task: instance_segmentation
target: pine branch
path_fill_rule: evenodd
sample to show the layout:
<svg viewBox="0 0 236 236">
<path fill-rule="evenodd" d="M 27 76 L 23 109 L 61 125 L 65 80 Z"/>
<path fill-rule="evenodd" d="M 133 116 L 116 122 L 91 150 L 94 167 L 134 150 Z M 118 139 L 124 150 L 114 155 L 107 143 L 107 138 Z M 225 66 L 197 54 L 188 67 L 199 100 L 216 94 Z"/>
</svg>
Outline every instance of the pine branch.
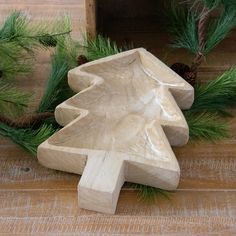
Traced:
<svg viewBox="0 0 236 236">
<path fill-rule="evenodd" d="M 162 189 L 149 186 L 138 184 L 132 184 L 133 187 L 137 190 L 138 190 L 138 196 L 141 201 L 148 203 L 154 203 L 159 196 L 163 197 L 169 200 L 170 200 L 170 194 L 173 192 Z"/>
<path fill-rule="evenodd" d="M 14 42 L 27 52 L 33 52 L 33 48 L 34 49 L 40 46 L 40 44 L 44 44 L 47 40 L 49 36 L 53 40 L 57 40 L 58 37 L 68 35 L 71 31 L 70 26 L 70 22 L 68 17 L 64 17 L 63 19 L 48 23 L 50 22 L 45 23 L 41 22 L 37 24 L 29 20 L 26 15 L 19 11 L 15 11 L 7 18 L 3 26 L 0 31 L 0 44 Z M 42 41 L 42 43 L 39 42 Z"/>
<path fill-rule="evenodd" d="M 232 10 L 232 8 L 236 9 L 236 1 L 234 0 L 221 0 L 221 2 L 225 7 L 227 9 L 231 8 Z"/>
<path fill-rule="evenodd" d="M 34 55 L 34 51 L 39 48 L 45 48 L 51 46 L 55 46 L 57 42 L 64 38 L 69 34 L 70 30 L 70 23 L 68 18 L 64 18 L 53 23 L 48 23 L 48 24 L 40 22 L 39 24 L 35 24 L 28 19 L 22 12 L 16 11 L 11 13 L 5 22 L 0 30 L 0 59 L 1 57 L 0 65 L 1 77 L 5 79 L 9 79 L 13 78 L 17 75 L 23 75 L 27 74 L 31 72 Z"/>
<path fill-rule="evenodd" d="M 52 67 L 51 71 L 45 91 L 38 108 L 38 112 L 44 112 L 48 111 L 50 112 L 54 111 L 55 107 L 59 104 L 67 99 L 73 95 L 73 93 L 69 87 L 67 81 L 67 74 L 70 69 L 76 67 L 77 63 L 78 49 L 75 45 L 71 40 L 66 40 L 57 45 L 56 51 L 52 58 Z"/>
<path fill-rule="evenodd" d="M 191 11 L 186 7 L 181 6 L 177 6 L 173 1 L 171 5 L 168 9 L 167 12 L 167 16 L 169 20 L 168 26 L 168 30 L 171 35 L 171 37 L 172 41 L 171 46 L 175 48 L 184 48 L 189 50 L 193 53 L 196 54 L 198 51 L 198 44 L 197 27 L 196 25 L 197 17 L 196 13 L 193 11 Z"/>
<path fill-rule="evenodd" d="M 0 123 L 0 135 L 9 138 L 15 143 L 19 145 L 29 152 L 35 156 L 36 156 L 37 151 L 37 147 L 44 141 L 49 138 L 52 134 L 56 132 L 58 130 L 49 125 L 45 125 L 47 124 L 42 125 L 39 129 L 35 130 L 29 129 L 19 129 L 10 127 L 2 123 Z"/>
<path fill-rule="evenodd" d="M 33 64 L 33 60 L 32 55 L 27 55 L 16 42 L 9 42 L 1 43 L 0 41 L 0 59 L 1 57 L 0 64 L 0 68 L 1 74 L 0 79 L 3 80 L 10 80 L 16 77 L 16 75 L 23 76 L 28 74 L 31 72 Z"/>
<path fill-rule="evenodd" d="M 236 25 L 236 8 L 230 8 L 224 10 L 219 19 L 210 21 L 212 22 L 209 25 L 207 39 L 205 47 L 204 54 L 207 54 L 221 42 L 230 32 Z"/>
<path fill-rule="evenodd" d="M 200 2 L 204 5 L 207 6 L 208 9 L 212 10 L 218 7 L 221 7 L 223 4 L 223 7 L 228 8 L 228 7 L 233 8 L 231 7 L 236 7 L 236 3 L 235 0 L 197 0 Z"/>
<path fill-rule="evenodd" d="M 191 70 L 196 76 L 199 67 L 203 61 L 205 56 L 223 40 L 230 32 L 236 25 L 236 3 L 230 4 L 224 0 L 199 0 L 195 1 L 192 1 L 192 6 L 178 6 L 173 3 L 170 8 L 168 16 L 170 22 L 169 25 L 169 30 L 172 37 L 172 46 L 176 48 L 184 48 L 195 54 L 195 57 L 192 63 Z M 219 18 L 215 19 L 210 18 L 211 13 L 215 8 L 223 6 L 223 12 Z"/>
<path fill-rule="evenodd" d="M 202 5 L 208 8 L 206 9 L 212 10 L 219 6 L 222 2 L 222 0 L 199 0 L 204 4 Z"/>
<path fill-rule="evenodd" d="M 195 140 L 199 140 L 214 141 L 229 138 L 229 128 L 227 124 L 223 121 L 218 118 L 217 114 L 207 113 L 205 113 L 195 114 L 190 111 L 188 112 L 184 112 L 185 117 L 189 127 L 189 131 L 190 139 Z"/>
<path fill-rule="evenodd" d="M 84 37 L 84 41 L 87 43 L 85 45 L 81 45 L 86 51 L 86 56 L 89 61 L 97 60 L 98 59 L 108 56 L 116 54 L 122 51 L 123 51 L 123 49 L 118 47 L 116 43 L 109 40 L 111 39 L 107 38 L 106 38 L 100 35 L 98 35 L 98 36 L 92 39 L 90 38 Z"/>
<path fill-rule="evenodd" d="M 204 6 L 201 14 L 197 25 L 198 37 L 198 50 L 192 63 L 191 70 L 192 72 L 197 73 L 198 71 L 199 66 L 201 65 L 204 59 L 203 51 L 204 53 L 204 51 L 207 38 L 206 39 L 207 28 L 207 24 L 210 17 L 211 10 L 210 12 L 209 8 L 213 6 Z"/>
<path fill-rule="evenodd" d="M 68 86 L 67 81 L 67 74 L 69 70 L 77 66 L 78 55 L 78 51 L 83 47 L 86 51 L 86 60 L 94 60 L 118 53 L 123 49 L 118 48 L 116 44 L 112 42 L 108 38 L 104 38 L 101 36 L 96 37 L 98 38 L 92 39 L 86 39 L 86 45 L 76 44 L 69 40 L 60 43 L 57 48 L 56 52 L 52 60 L 52 69 L 44 95 L 38 109 L 38 112 L 53 111 L 58 104 L 72 96 L 73 94 Z"/>
<path fill-rule="evenodd" d="M 225 115 L 229 114 L 228 109 L 236 105 L 236 68 L 232 68 L 224 73 L 216 79 L 207 83 L 203 84 L 197 85 L 195 89 L 195 99 L 193 104 L 190 110 L 195 113 L 200 112 L 207 112 L 216 113 L 220 114 Z"/>
<path fill-rule="evenodd" d="M 32 97 L 32 94 L 23 92 L 13 87 L 9 84 L 8 84 L 1 82 L 0 83 L 0 115 L 3 115 L 14 118 L 15 117 L 23 114 L 28 105 L 29 102 Z"/>
<path fill-rule="evenodd" d="M 197 85 L 195 89 L 195 99 L 193 104 L 191 108 L 184 112 L 185 117 L 189 126 L 190 137 L 191 139 L 206 140 L 214 141 L 217 140 L 221 140 L 229 137 L 229 126 L 218 116 L 221 115 L 227 116 L 231 114 L 226 110 L 233 107 L 236 105 L 236 68 L 232 68 L 216 79 L 207 83 L 203 84 Z"/>
</svg>

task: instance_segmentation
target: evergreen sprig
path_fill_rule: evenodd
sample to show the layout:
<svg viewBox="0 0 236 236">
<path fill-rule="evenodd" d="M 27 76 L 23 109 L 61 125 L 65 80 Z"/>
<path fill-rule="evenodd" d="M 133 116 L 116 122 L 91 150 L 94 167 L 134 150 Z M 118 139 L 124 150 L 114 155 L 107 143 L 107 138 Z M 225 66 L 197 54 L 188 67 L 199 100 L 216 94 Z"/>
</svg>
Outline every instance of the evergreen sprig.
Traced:
<svg viewBox="0 0 236 236">
<path fill-rule="evenodd" d="M 195 89 L 195 99 L 193 104 L 190 110 L 195 113 L 200 112 L 207 112 L 216 113 L 224 115 L 229 115 L 228 108 L 235 107 L 236 103 L 236 68 L 231 68 L 225 72 L 220 76 L 214 80 L 211 81 L 204 84 L 198 84 Z"/>
<path fill-rule="evenodd" d="M 32 52 L 37 47 L 39 47 L 48 42 L 48 39 L 57 40 L 59 36 L 64 36 L 70 33 L 71 31 L 69 18 L 65 16 L 65 17 L 61 19 L 54 22 L 50 22 L 45 23 L 41 22 L 37 23 L 32 22 L 23 12 L 18 11 L 14 11 L 6 20 L 3 26 L 0 30 L 0 44 L 9 43 L 15 43 L 23 49 L 28 52 Z"/>
<path fill-rule="evenodd" d="M 187 49 L 193 53 L 196 53 L 198 50 L 198 43 L 197 28 L 196 24 L 197 16 L 195 12 L 196 11 L 189 11 L 189 10 L 186 6 L 180 7 L 175 4 L 177 3 L 172 2 L 171 6 L 168 8 L 167 12 L 168 20 L 169 18 L 168 25 L 168 29 L 172 37 L 172 41 L 171 46 L 175 48 L 183 48 Z"/>
<path fill-rule="evenodd" d="M 69 88 L 67 80 L 67 74 L 70 69 L 76 67 L 77 63 L 78 49 L 79 49 L 76 45 L 70 38 L 66 40 L 61 42 L 57 45 L 56 50 L 52 58 L 52 67 L 51 71 L 45 91 L 38 108 L 38 112 L 54 111 L 55 107 L 59 104 L 67 99 L 73 95 L 73 91 Z"/>
<path fill-rule="evenodd" d="M 205 46 L 203 53 L 205 55 L 207 54 L 219 44 L 230 32 L 236 25 L 236 8 L 227 8 L 229 9 L 225 9 L 219 18 L 220 19 L 212 19 L 210 23 L 209 24 L 208 30 L 206 43 Z"/>
<path fill-rule="evenodd" d="M 207 7 L 208 9 L 212 10 L 219 6 L 222 2 L 222 0 L 200 0 L 199 3 L 201 3 Z"/>
<path fill-rule="evenodd" d="M 52 127 L 54 126 L 45 124 L 43 125 L 39 128 L 35 130 L 31 129 L 21 129 L 13 128 L 2 123 L 0 123 L 0 135 L 9 138 L 14 142 L 22 147 L 29 152 L 35 156 L 36 156 L 37 151 L 37 147 L 44 141 L 50 137 L 51 135 L 57 131 L 58 130 Z"/>
<path fill-rule="evenodd" d="M 0 115 L 4 115 L 13 118 L 22 115 L 27 107 L 29 102 L 32 97 L 32 94 L 24 92 L 21 91 L 13 87 L 9 84 L 4 83 L 0 81 Z"/>
<path fill-rule="evenodd" d="M 216 115 L 218 114 L 210 113 L 202 113 L 196 114 L 191 112 L 191 111 L 189 112 L 184 112 L 185 117 L 189 127 L 189 135 L 191 140 L 200 140 L 213 141 L 222 140 L 228 138 L 229 138 L 229 126 L 221 119 Z"/>
<path fill-rule="evenodd" d="M 26 15 L 19 11 L 13 11 L 5 21 L 0 31 L 0 59 L 1 57 L 0 65 L 1 77 L 4 79 L 8 79 L 13 78 L 17 75 L 25 75 L 31 71 L 34 57 L 34 53 L 35 49 L 40 48 L 45 48 L 49 46 L 55 46 L 57 42 L 71 31 L 70 27 L 70 23 L 67 17 L 50 24 L 41 22 L 37 24 L 33 23 Z"/>
<path fill-rule="evenodd" d="M 212 10 L 218 7 L 223 7 L 227 8 L 230 7 L 234 7 L 236 6 L 236 2 L 233 0 L 191 0 L 190 3 L 191 4 L 197 5 L 197 4 L 199 5 L 200 4 L 207 7 L 210 10 Z"/>
<path fill-rule="evenodd" d="M 89 61 L 97 60 L 98 59 L 108 56 L 116 54 L 122 51 L 123 51 L 123 49 L 118 47 L 116 43 L 111 41 L 109 38 L 104 37 L 100 35 L 98 35 L 98 36 L 94 38 L 84 37 L 85 45 L 81 45 L 86 51 L 86 56 Z"/>
<path fill-rule="evenodd" d="M 1 57 L 0 64 L 0 73 L 1 71 L 0 79 L 3 80 L 9 80 L 15 78 L 17 74 L 19 76 L 23 75 L 27 75 L 30 71 L 31 72 L 33 64 L 33 59 L 32 55 L 27 55 L 23 49 L 15 42 L 7 42 L 1 43 L 1 40 L 0 42 L 0 59 Z"/>
<path fill-rule="evenodd" d="M 138 195 L 139 199 L 140 200 L 147 203 L 154 203 L 157 199 L 158 196 L 163 197 L 167 199 L 170 199 L 170 194 L 173 192 L 165 190 L 162 189 L 149 186 L 140 184 L 133 184 L 132 186 L 138 191 Z"/>
<path fill-rule="evenodd" d="M 236 25 L 236 4 L 230 4 L 226 1 L 216 0 L 201 0 L 199 1 L 194 1 L 194 6 L 197 2 L 201 3 L 202 7 L 205 7 L 205 11 L 201 12 L 198 7 L 194 7 L 182 4 L 182 5 L 173 2 L 171 7 L 167 11 L 169 21 L 168 26 L 172 41 L 171 46 L 175 48 L 184 48 L 190 51 L 195 54 L 200 52 L 204 55 L 208 54 L 211 50 L 217 46 L 230 32 Z M 207 25 L 203 26 L 206 31 L 205 45 L 201 49 L 199 43 L 200 42 L 198 28 L 198 22 L 202 15 L 203 14 L 210 14 L 214 9 L 222 4 L 223 8 L 221 16 L 217 18 L 209 17 Z"/>
</svg>

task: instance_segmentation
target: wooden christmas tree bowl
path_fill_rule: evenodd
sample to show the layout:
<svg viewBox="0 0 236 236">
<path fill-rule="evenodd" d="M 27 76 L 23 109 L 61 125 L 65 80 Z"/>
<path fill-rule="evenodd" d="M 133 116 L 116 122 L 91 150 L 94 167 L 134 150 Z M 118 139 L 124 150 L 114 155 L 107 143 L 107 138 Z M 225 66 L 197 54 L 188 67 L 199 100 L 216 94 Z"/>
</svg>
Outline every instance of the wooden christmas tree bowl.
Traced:
<svg viewBox="0 0 236 236">
<path fill-rule="evenodd" d="M 193 104 L 194 92 L 190 85 L 158 59 L 144 49 L 139 48 L 88 63 L 69 71 L 69 85 L 77 94 L 61 104 L 56 108 L 55 117 L 58 123 L 64 127 L 38 147 L 38 158 L 40 163 L 50 168 L 79 174 L 83 174 L 78 186 L 79 200 L 79 205 L 84 208 L 114 214 L 121 187 L 125 181 L 133 182 L 170 190 L 175 189 L 178 185 L 180 173 L 179 166 L 170 145 L 179 146 L 187 143 L 189 136 L 188 126 L 180 109 L 187 109 Z"/>
</svg>

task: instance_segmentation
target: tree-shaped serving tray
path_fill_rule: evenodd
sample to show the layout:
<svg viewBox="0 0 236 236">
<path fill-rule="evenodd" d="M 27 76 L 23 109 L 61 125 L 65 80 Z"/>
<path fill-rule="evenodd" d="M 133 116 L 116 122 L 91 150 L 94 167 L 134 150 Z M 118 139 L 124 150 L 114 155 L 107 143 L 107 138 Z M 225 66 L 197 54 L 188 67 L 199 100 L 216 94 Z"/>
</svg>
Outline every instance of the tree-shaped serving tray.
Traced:
<svg viewBox="0 0 236 236">
<path fill-rule="evenodd" d="M 120 53 L 119 54 L 88 63 L 69 71 L 69 85 L 77 94 L 56 107 L 55 115 L 57 122 L 64 127 L 38 147 L 38 159 L 40 163 L 49 168 L 75 173 L 82 174 L 78 187 L 79 203 L 80 207 L 106 213 L 114 213 L 115 211 L 120 190 L 125 181 L 133 182 L 169 190 L 175 189 L 179 181 L 180 171 L 178 163 L 170 145 L 179 146 L 187 143 L 189 136 L 188 126 L 180 109 L 187 109 L 192 105 L 194 97 L 194 90 L 190 85 L 158 59 L 144 49 L 140 48 Z"/>
</svg>

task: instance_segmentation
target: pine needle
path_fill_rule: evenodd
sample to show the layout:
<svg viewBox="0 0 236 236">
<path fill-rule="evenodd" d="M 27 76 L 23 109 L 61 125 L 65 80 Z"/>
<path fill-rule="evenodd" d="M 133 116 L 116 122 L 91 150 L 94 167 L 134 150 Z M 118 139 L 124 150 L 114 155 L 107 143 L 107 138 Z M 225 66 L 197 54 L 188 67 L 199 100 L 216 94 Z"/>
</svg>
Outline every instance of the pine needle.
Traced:
<svg viewBox="0 0 236 236">
<path fill-rule="evenodd" d="M 189 131 L 190 139 L 195 140 L 199 140 L 214 141 L 221 140 L 225 139 L 229 137 L 229 128 L 227 124 L 223 121 L 219 119 L 219 118 L 216 114 L 208 113 L 194 114 L 190 112 L 184 112 L 185 117 L 189 127 Z"/>
<path fill-rule="evenodd" d="M 92 39 L 85 36 L 83 40 L 87 43 L 84 45 L 80 45 L 86 49 L 86 55 L 87 59 L 91 61 L 95 60 L 108 56 L 116 54 L 124 50 L 122 49 L 124 48 L 119 48 L 115 42 L 113 42 L 108 38 L 106 38 L 100 35 L 98 35 L 98 36 Z"/>
<path fill-rule="evenodd" d="M 171 46 L 175 48 L 184 48 L 189 50 L 193 53 L 196 53 L 198 50 L 198 39 L 196 22 L 197 20 L 197 16 L 195 12 L 191 11 L 187 8 L 186 7 L 178 6 L 173 2 L 167 11 L 167 16 L 169 20 L 168 27 L 168 29 L 171 35 Z"/>
<path fill-rule="evenodd" d="M 88 60 L 95 60 L 101 58 L 121 52 L 122 49 L 117 47 L 117 45 L 113 42 L 111 42 L 109 38 L 105 38 L 99 35 L 94 39 L 86 39 L 86 45 L 83 45 L 74 43 L 70 40 L 66 40 L 58 45 L 56 52 L 53 56 L 52 61 L 52 69 L 45 92 L 42 99 L 37 112 L 53 111 L 58 104 L 72 96 L 73 94 L 69 87 L 67 83 L 67 74 L 69 70 L 73 68 L 77 65 L 77 61 L 78 51 L 82 48 L 86 49 L 86 56 Z"/>
<path fill-rule="evenodd" d="M 202 52 L 206 55 L 207 54 L 221 42 L 230 32 L 236 25 L 236 8 L 229 8 L 224 10 L 219 19 L 215 19 L 210 22 L 207 36 L 207 39 L 204 52 Z"/>
<path fill-rule="evenodd" d="M 23 92 L 13 87 L 9 84 L 4 83 L 0 81 L 0 114 L 10 117 L 10 118 L 14 118 L 23 114 L 28 105 L 29 102 L 32 97 L 32 94 Z"/>
<path fill-rule="evenodd" d="M 219 18 L 214 18 L 212 17 L 208 20 L 205 45 L 203 51 L 201 48 L 201 53 L 205 55 L 207 54 L 221 42 L 230 32 L 236 25 L 236 3 L 229 4 L 229 2 L 225 0 L 199 0 L 191 2 L 196 7 L 186 7 L 186 5 L 180 6 L 173 2 L 170 8 L 168 8 L 167 15 L 169 20 L 168 27 L 172 40 L 171 46 L 175 48 L 184 48 L 195 54 L 199 53 L 198 25 L 198 21 L 201 15 L 201 11 L 195 9 L 200 8 L 195 5 L 205 6 L 211 13 L 215 8 L 222 6 L 223 11 Z"/>
<path fill-rule="evenodd" d="M 154 203 L 159 196 L 163 197 L 169 200 L 170 198 L 171 191 L 169 191 L 162 189 L 149 186 L 138 184 L 134 184 L 132 185 L 137 191 L 138 189 L 138 194 L 139 200 L 140 200 L 147 203 Z"/>
<path fill-rule="evenodd" d="M 7 42 L 1 43 L 1 39 L 0 42 L 0 59 L 1 57 L 0 64 L 0 68 L 1 74 L 0 79 L 5 80 L 10 80 L 16 77 L 16 75 L 23 76 L 28 74 L 31 72 L 33 64 L 33 60 L 32 55 L 27 55 L 22 49 L 16 42 Z"/>
<path fill-rule="evenodd" d="M 204 5 L 210 10 L 212 10 L 219 6 L 222 2 L 222 0 L 200 0 L 203 4 Z"/>
<path fill-rule="evenodd" d="M 232 68 L 225 72 L 215 80 L 208 82 L 204 84 L 197 85 L 195 89 L 195 99 L 193 104 L 191 108 L 191 112 L 209 112 L 216 113 L 224 115 L 229 115 L 228 108 L 235 107 L 236 103 L 236 68 Z"/>
<path fill-rule="evenodd" d="M 221 7 L 222 5 L 227 8 L 228 7 L 236 7 L 236 3 L 235 0 L 197 0 L 200 2 L 206 6 L 207 6 L 207 8 L 211 10 L 216 8 L 217 7 Z"/>
<path fill-rule="evenodd" d="M 36 156 L 37 151 L 37 147 L 44 141 L 49 138 L 52 134 L 56 132 L 58 130 L 49 125 L 45 125 L 47 124 L 42 125 L 39 129 L 35 130 L 29 129 L 19 129 L 10 127 L 2 123 L 0 123 L 0 135 L 9 138 L 14 142 L 22 147 L 29 152 L 35 156 Z"/>
<path fill-rule="evenodd" d="M 78 49 L 75 45 L 71 40 L 66 40 L 57 45 L 55 54 L 52 57 L 52 67 L 51 71 L 45 91 L 38 108 L 38 112 L 54 111 L 55 107 L 59 104 L 67 99 L 73 95 L 73 93 L 68 85 L 67 78 L 67 74 L 70 69 L 76 67 L 77 63 Z"/>
<path fill-rule="evenodd" d="M 34 51 L 39 48 L 46 48 L 50 46 L 54 46 L 71 31 L 69 22 L 68 17 L 64 17 L 64 18 L 53 23 L 45 23 L 41 22 L 35 25 L 26 15 L 19 11 L 13 11 L 8 17 L 5 21 L 0 31 L 0 69 L 3 79 L 10 79 L 15 78 L 16 75 L 25 75 L 31 72 L 34 56 Z"/>
<path fill-rule="evenodd" d="M 40 42 L 46 42 L 49 37 L 53 40 L 57 40 L 58 36 L 64 36 L 68 35 L 71 31 L 69 18 L 65 16 L 61 19 L 54 22 L 46 23 L 40 22 L 36 24 L 29 19 L 23 12 L 18 11 L 14 11 L 9 15 L 0 31 L 0 44 L 14 42 L 23 49 L 28 52 L 33 52 L 33 49 L 43 44 Z"/>
<path fill-rule="evenodd" d="M 226 9 L 232 8 L 233 10 L 233 8 L 236 9 L 236 1 L 234 0 L 221 0 L 222 4 L 224 5 Z"/>
</svg>

